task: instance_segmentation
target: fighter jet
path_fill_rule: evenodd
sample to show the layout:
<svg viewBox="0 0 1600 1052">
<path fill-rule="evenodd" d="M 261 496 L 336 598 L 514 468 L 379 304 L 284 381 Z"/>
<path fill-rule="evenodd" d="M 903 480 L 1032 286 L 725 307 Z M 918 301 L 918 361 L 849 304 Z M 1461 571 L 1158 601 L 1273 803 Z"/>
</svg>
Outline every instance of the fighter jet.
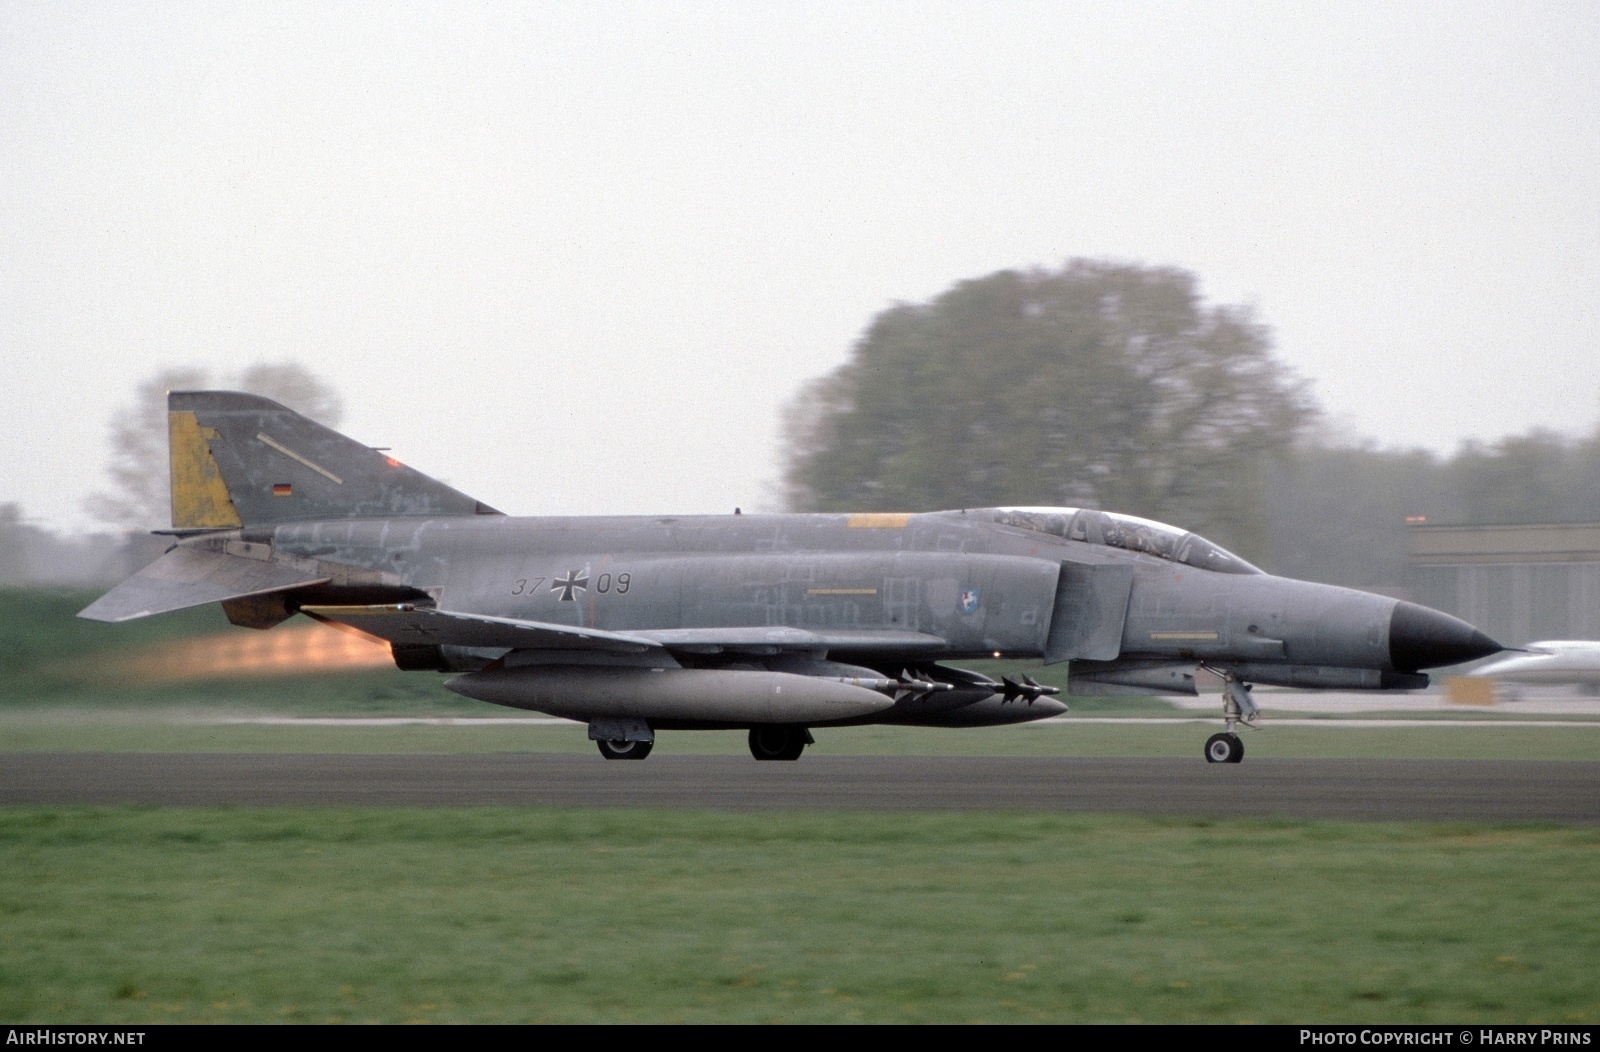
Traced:
<svg viewBox="0 0 1600 1052">
<path fill-rule="evenodd" d="M 1545 685 L 1575 685 L 1590 695 L 1600 695 L 1600 641 L 1564 640 L 1552 640 L 1530 643 L 1518 649 L 1523 651 L 1476 668 L 1471 675 L 1513 683 Z"/>
<path fill-rule="evenodd" d="M 1026 675 L 994 677 L 949 663 L 990 657 L 1068 662 L 1074 694 L 1193 694 L 1201 667 L 1222 676 L 1224 727 L 1203 748 L 1212 763 L 1239 763 L 1244 750 L 1236 729 L 1255 720 L 1250 683 L 1351 690 L 1416 689 L 1429 682 L 1422 670 L 1474 660 L 1503 648 L 1473 627 L 1444 613 L 1377 595 L 1272 576 L 1198 535 L 1153 521 L 1089 508 L 1013 507 L 906 513 L 514 518 L 268 399 L 234 392 L 172 392 L 168 398 L 172 506 L 172 548 L 80 613 L 113 623 L 218 601 L 233 624 L 265 630 L 299 614 L 386 640 L 400 669 L 456 672 L 445 686 L 467 697 L 582 721 L 607 759 L 643 759 L 662 730 L 745 729 L 756 760 L 795 760 L 812 741 L 812 728 L 861 724 L 973 727 L 1033 722 L 1068 710 L 1057 690 Z"/>
</svg>

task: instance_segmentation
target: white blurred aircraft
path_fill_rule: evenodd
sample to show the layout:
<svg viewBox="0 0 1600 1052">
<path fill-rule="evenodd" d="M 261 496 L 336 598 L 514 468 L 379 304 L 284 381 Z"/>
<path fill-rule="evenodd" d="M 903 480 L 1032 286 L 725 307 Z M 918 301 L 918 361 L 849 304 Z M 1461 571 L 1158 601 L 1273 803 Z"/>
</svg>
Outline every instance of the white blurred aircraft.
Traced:
<svg viewBox="0 0 1600 1052">
<path fill-rule="evenodd" d="M 1473 676 L 1520 684 L 1580 685 L 1586 693 L 1600 694 L 1600 641 L 1551 640 L 1531 643 L 1521 648 L 1522 652 L 1498 659 L 1472 671 Z"/>
</svg>

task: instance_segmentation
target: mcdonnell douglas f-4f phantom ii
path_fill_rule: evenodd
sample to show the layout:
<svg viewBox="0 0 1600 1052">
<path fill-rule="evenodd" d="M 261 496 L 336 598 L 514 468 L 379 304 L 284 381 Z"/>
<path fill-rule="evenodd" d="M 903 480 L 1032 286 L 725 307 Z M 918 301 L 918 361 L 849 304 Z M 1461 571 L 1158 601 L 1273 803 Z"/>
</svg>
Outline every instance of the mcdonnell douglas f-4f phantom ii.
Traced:
<svg viewBox="0 0 1600 1052">
<path fill-rule="evenodd" d="M 1503 649 L 1472 626 L 1436 610 L 1359 591 L 1271 576 L 1200 536 L 1148 520 L 1091 509 L 1018 507 L 906 513 L 514 518 L 265 398 L 230 392 L 172 392 L 168 401 L 174 547 L 80 613 L 111 623 L 219 601 L 234 624 L 265 630 L 299 613 L 387 640 L 401 669 L 455 671 L 448 688 L 471 698 L 583 721 L 607 759 L 643 759 L 663 729 L 746 729 L 757 760 L 796 760 L 816 727 L 867 724 L 968 727 L 1021 723 L 1064 713 L 1057 691 L 1024 675 L 996 678 L 945 663 L 994 656 L 1070 663 L 1071 688 L 1078 694 L 1193 694 L 1200 667 L 1222 676 L 1225 729 L 1205 744 L 1209 762 L 1239 762 L 1243 750 L 1235 728 L 1257 716 L 1248 683 L 1349 690 L 1415 689 L 1428 684 L 1424 669 L 1466 662 Z"/>
</svg>

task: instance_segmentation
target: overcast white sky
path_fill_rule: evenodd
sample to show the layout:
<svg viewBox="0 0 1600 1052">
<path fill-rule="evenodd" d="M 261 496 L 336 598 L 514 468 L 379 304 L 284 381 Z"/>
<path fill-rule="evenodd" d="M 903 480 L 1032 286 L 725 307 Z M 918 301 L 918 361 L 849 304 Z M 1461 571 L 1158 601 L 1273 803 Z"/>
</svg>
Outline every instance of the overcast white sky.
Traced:
<svg viewBox="0 0 1600 1052">
<path fill-rule="evenodd" d="M 108 423 L 139 382 L 165 366 L 194 365 L 222 376 L 254 362 L 300 362 L 342 393 L 347 432 L 512 513 L 687 512 L 773 506 L 779 410 L 801 383 L 840 364 L 872 316 L 896 301 L 925 301 L 962 279 L 1086 255 L 1189 268 L 1211 302 L 1252 304 L 1334 419 L 1385 444 L 1441 449 L 1541 426 L 1588 433 L 1600 418 L 1600 3 L 1569 3 L 779 3 L 164 3 L 0 0 L 0 503 L 20 501 L 28 520 L 59 530 L 88 526 L 84 497 L 104 486 Z"/>
</svg>

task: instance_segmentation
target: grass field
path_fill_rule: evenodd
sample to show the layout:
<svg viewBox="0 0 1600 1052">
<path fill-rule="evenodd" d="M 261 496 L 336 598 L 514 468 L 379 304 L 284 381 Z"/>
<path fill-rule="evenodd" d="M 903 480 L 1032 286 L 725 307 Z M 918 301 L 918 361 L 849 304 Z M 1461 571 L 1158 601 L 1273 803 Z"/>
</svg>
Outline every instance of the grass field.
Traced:
<svg viewBox="0 0 1600 1052">
<path fill-rule="evenodd" d="M 1600 1022 L 1600 833 L 1593 830 L 1219 822 L 1039 815 L 747 815 L 639 810 L 255 811 L 19 808 L 0 812 L 0 1019 L 31 1022 L 1186 1022 Z"/>
</svg>

